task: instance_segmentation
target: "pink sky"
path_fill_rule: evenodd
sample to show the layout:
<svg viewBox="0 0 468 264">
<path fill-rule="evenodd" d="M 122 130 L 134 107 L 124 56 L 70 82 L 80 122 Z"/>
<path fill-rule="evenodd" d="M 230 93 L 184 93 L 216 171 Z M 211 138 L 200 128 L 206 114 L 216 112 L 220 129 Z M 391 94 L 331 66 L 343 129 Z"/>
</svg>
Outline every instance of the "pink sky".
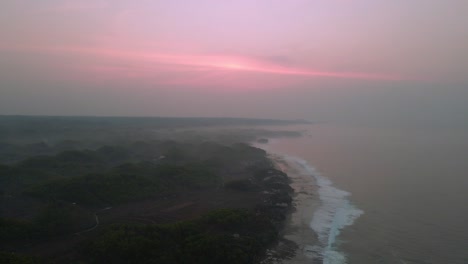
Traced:
<svg viewBox="0 0 468 264">
<path fill-rule="evenodd" d="M 182 89 L 193 92 L 210 89 L 234 92 L 271 89 L 275 91 L 318 87 L 325 82 L 378 83 L 385 86 L 421 83 L 468 83 L 468 35 L 466 14 L 468 10 L 467 1 L 416 0 L 410 3 L 401 0 L 393 1 L 294 0 L 232 1 L 201 0 L 193 1 L 53 0 L 36 1 L 20 0 L 8 0 L 0 2 L 0 55 L 7 59 L 0 63 L 3 68 L 14 72 L 4 78 L 5 85 L 15 85 L 25 93 L 29 88 L 17 83 L 29 81 L 40 87 L 52 82 L 71 82 L 101 89 L 135 81 L 142 87 L 152 87 L 155 93 L 166 93 L 168 89 Z M 125 95 L 125 87 L 119 87 L 111 91 Z M 11 87 L 10 96 L 16 94 Z"/>
</svg>

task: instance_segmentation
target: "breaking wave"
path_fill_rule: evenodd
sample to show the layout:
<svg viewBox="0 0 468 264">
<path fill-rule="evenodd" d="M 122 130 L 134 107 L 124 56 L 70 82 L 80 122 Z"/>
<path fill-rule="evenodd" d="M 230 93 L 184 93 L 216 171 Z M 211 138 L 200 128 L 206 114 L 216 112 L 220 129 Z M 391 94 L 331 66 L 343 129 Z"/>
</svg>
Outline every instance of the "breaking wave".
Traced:
<svg viewBox="0 0 468 264">
<path fill-rule="evenodd" d="M 312 248 L 308 251 L 312 253 L 314 258 L 321 260 L 323 264 L 342 264 L 346 263 L 346 258 L 345 254 L 337 250 L 337 238 L 344 227 L 351 225 L 364 212 L 350 203 L 349 199 L 350 193 L 339 189 L 333 186 L 332 182 L 327 178 L 323 176 L 313 167 L 304 160 L 294 157 L 286 157 L 286 159 L 293 165 L 303 173 L 309 174 L 314 177 L 318 186 L 318 193 L 321 201 L 321 205 L 314 213 L 310 226 L 318 236 L 320 244 Z"/>
</svg>

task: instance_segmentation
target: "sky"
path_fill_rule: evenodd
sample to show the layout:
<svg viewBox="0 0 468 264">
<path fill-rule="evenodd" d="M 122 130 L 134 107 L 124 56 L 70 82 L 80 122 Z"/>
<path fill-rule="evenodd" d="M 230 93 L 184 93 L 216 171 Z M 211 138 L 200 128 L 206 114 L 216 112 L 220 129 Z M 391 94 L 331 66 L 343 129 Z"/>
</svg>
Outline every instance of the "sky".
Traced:
<svg viewBox="0 0 468 264">
<path fill-rule="evenodd" d="M 468 99 L 468 1 L 462 0 L 391 0 L 244 0 L 230 1 L 208 0 L 135 1 L 113 0 L 1 0 L 0 5 L 0 114 L 43 115 L 196 116 L 262 117 L 269 118 L 301 118 L 323 120 L 358 118 L 363 119 L 463 119 Z"/>
</svg>

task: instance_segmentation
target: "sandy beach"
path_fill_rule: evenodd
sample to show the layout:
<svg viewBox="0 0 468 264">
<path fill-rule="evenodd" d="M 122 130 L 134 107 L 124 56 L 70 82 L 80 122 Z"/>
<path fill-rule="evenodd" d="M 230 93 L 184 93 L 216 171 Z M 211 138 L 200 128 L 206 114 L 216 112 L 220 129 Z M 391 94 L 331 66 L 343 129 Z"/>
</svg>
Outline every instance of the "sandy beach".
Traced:
<svg viewBox="0 0 468 264">
<path fill-rule="evenodd" d="M 277 168 L 288 174 L 291 181 L 291 185 L 295 193 L 293 199 L 294 208 L 286 224 L 283 234 L 283 240 L 278 244 L 277 253 L 281 251 L 295 251 L 290 258 L 275 261 L 276 263 L 293 264 L 312 263 L 316 260 L 318 248 L 317 249 L 318 240 L 317 236 L 310 226 L 314 212 L 320 205 L 320 201 L 317 190 L 317 186 L 314 178 L 300 170 L 295 163 L 280 155 L 272 154 L 271 158 L 275 163 Z"/>
</svg>

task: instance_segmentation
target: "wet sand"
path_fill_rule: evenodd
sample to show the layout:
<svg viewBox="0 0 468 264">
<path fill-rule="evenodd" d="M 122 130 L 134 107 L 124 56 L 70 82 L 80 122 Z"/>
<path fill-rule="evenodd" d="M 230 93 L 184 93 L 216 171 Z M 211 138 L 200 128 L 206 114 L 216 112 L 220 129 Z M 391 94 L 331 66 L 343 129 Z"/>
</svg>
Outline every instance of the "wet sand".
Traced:
<svg viewBox="0 0 468 264">
<path fill-rule="evenodd" d="M 320 201 L 317 190 L 317 186 L 314 178 L 307 174 L 305 174 L 295 168 L 296 165 L 288 161 L 279 155 L 272 155 L 272 159 L 278 168 L 287 174 L 291 180 L 291 186 L 295 192 L 293 199 L 294 209 L 289 218 L 286 224 L 283 235 L 284 240 L 295 243 L 295 255 L 289 259 L 277 260 L 276 263 L 293 264 L 314 263 L 314 257 L 313 252 L 317 252 L 318 239 L 316 233 L 311 229 L 310 225 L 314 212 L 320 205 Z M 284 250 L 284 247 L 288 247 L 284 242 L 280 242 L 277 251 Z M 293 247 L 289 246 L 290 250 Z"/>
</svg>

